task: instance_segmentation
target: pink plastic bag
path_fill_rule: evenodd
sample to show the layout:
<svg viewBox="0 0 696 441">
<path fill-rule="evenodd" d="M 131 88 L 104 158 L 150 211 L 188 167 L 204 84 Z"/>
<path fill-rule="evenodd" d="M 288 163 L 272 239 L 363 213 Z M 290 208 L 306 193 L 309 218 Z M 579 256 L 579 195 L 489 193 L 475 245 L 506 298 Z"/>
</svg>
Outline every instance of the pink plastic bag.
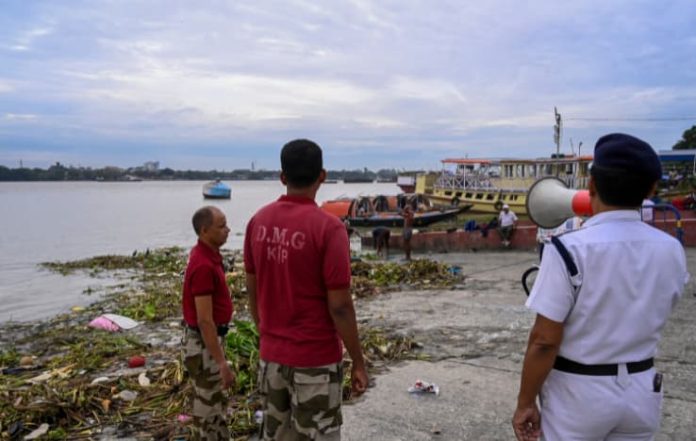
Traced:
<svg viewBox="0 0 696 441">
<path fill-rule="evenodd" d="M 98 329 L 106 330 L 112 332 L 118 332 L 121 328 L 117 324 L 103 316 L 99 316 L 91 321 L 88 326 Z"/>
</svg>

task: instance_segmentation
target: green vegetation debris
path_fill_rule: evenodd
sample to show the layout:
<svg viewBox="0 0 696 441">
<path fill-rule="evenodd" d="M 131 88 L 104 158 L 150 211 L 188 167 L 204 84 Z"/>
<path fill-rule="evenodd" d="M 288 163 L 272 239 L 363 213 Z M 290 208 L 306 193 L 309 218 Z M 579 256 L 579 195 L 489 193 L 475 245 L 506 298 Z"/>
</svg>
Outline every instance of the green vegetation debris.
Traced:
<svg viewBox="0 0 696 441">
<path fill-rule="evenodd" d="M 120 437 L 168 439 L 188 439 L 188 426 L 177 421 L 177 416 L 189 410 L 190 386 L 180 362 L 179 344 L 163 345 L 161 339 L 175 339 L 180 332 L 181 285 L 187 257 L 183 249 L 174 247 L 135 253 L 130 256 L 102 256 L 70 262 L 51 262 L 42 264 L 46 269 L 67 275 L 82 271 L 92 276 L 106 275 L 123 279 L 113 291 L 94 304 L 45 321 L 28 324 L 5 324 L 1 331 L 0 369 L 6 373 L 0 376 L 0 439 L 8 438 L 8 429 L 20 423 L 22 437 L 43 423 L 50 424 L 47 439 L 92 439 L 107 428 Z M 239 253 L 226 252 L 227 280 L 234 301 L 237 318 L 226 338 L 226 353 L 237 374 L 236 385 L 231 391 L 233 411 L 229 421 L 235 440 L 246 440 L 257 428 L 253 415 L 260 406 L 256 390 L 258 359 L 258 331 L 249 318 L 244 272 Z M 405 264 L 370 262 L 353 263 L 353 293 L 358 297 L 375 295 L 385 291 L 413 286 L 419 288 L 440 288 L 457 281 L 447 266 L 426 260 L 416 260 Z M 360 330 L 361 342 L 370 371 L 374 373 L 390 363 L 409 358 L 419 358 L 418 346 L 410 337 L 394 335 L 384 330 L 363 326 Z M 129 332 L 113 333 L 86 327 L 90 320 L 106 312 L 115 312 L 143 323 Z M 145 368 L 127 369 L 127 360 L 137 354 L 147 359 Z M 344 396 L 350 397 L 350 359 L 345 364 Z M 142 386 L 137 378 L 144 371 L 151 385 Z M 21 359 L 34 360 L 32 365 L 20 366 Z"/>
</svg>

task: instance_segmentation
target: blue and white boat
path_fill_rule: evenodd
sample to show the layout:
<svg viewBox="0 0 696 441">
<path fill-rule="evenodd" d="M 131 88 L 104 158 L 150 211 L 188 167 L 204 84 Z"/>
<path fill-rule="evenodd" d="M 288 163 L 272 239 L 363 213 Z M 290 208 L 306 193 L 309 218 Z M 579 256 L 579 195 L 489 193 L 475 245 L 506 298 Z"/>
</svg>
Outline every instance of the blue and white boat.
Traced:
<svg viewBox="0 0 696 441">
<path fill-rule="evenodd" d="M 231 188 L 226 184 L 217 179 L 204 185 L 203 190 L 203 194 L 204 198 L 211 199 L 230 199 L 231 195 Z"/>
</svg>

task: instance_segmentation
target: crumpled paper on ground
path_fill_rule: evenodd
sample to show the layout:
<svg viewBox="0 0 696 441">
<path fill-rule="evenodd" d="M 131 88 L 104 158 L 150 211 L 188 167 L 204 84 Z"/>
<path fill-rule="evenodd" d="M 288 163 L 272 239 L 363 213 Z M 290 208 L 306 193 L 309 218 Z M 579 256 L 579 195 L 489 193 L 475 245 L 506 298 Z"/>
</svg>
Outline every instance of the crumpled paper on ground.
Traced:
<svg viewBox="0 0 696 441">
<path fill-rule="evenodd" d="M 430 383 L 422 381 L 423 380 L 418 379 L 413 386 L 409 387 L 408 390 L 409 393 L 432 393 L 436 395 L 439 395 L 440 390 L 438 385 L 434 383 Z"/>
</svg>

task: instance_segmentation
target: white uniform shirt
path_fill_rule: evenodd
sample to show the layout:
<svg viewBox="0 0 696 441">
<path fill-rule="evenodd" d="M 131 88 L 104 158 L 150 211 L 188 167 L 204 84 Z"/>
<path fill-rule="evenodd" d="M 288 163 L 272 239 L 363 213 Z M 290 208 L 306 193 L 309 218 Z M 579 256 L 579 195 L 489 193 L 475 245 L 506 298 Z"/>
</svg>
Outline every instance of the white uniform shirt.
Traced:
<svg viewBox="0 0 696 441">
<path fill-rule="evenodd" d="M 508 210 L 508 213 L 505 213 L 505 211 L 501 211 L 499 215 L 499 223 L 501 227 L 505 227 L 513 225 L 516 220 L 517 222 L 517 217 L 514 212 Z"/>
<path fill-rule="evenodd" d="M 544 249 L 541 268 L 525 306 L 550 320 L 564 323 L 564 336 L 558 355 L 585 364 L 602 364 L 635 362 L 655 356 L 660 333 L 689 279 L 683 247 L 676 239 L 641 221 L 639 212 L 633 209 L 600 213 L 587 220 L 579 230 L 562 235 L 561 240 L 571 255 L 580 273 L 575 279 L 582 283 L 576 294 L 566 267 L 555 246 L 547 245 Z"/>
</svg>

